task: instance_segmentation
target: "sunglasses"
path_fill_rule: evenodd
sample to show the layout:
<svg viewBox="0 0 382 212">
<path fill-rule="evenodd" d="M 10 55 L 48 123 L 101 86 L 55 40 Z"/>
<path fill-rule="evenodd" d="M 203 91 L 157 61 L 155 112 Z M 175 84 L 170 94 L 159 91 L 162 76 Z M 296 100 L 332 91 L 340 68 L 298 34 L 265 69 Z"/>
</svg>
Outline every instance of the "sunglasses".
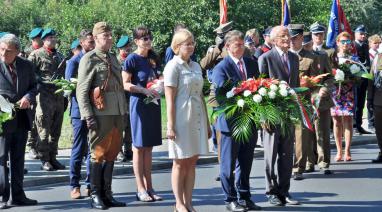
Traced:
<svg viewBox="0 0 382 212">
<path fill-rule="evenodd" d="M 140 40 L 147 41 L 152 40 L 152 36 L 147 36 L 140 38 Z"/>
<path fill-rule="evenodd" d="M 346 44 L 350 45 L 351 44 L 351 40 L 340 40 L 341 44 L 345 45 Z"/>
</svg>

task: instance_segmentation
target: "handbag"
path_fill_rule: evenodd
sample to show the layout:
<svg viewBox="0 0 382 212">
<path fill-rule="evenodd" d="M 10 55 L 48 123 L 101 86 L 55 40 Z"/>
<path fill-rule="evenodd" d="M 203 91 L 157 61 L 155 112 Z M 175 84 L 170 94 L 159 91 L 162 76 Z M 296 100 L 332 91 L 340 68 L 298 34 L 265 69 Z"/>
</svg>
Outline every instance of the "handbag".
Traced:
<svg viewBox="0 0 382 212">
<path fill-rule="evenodd" d="M 99 110 L 104 110 L 106 107 L 104 95 L 105 95 L 105 91 L 107 87 L 108 83 L 111 73 L 111 64 L 109 60 L 109 58 L 107 61 L 98 56 L 102 61 L 106 62 L 108 67 L 108 71 L 107 78 L 106 78 L 101 86 L 98 86 L 91 90 L 90 89 L 89 97 L 90 95 L 90 99 L 95 108 L 96 108 Z"/>
</svg>

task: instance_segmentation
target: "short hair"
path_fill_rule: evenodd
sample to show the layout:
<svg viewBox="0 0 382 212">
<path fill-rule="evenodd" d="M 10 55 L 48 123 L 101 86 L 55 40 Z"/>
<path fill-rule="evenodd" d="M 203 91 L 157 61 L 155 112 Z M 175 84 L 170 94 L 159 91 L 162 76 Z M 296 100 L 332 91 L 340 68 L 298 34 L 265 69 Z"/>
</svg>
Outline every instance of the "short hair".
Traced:
<svg viewBox="0 0 382 212">
<path fill-rule="evenodd" d="M 245 36 L 248 36 L 253 37 L 251 36 L 259 37 L 259 31 L 255 28 L 251 29 L 250 29 L 246 32 Z"/>
<path fill-rule="evenodd" d="M 352 38 L 351 34 L 345 31 L 341 32 L 336 38 L 336 42 L 339 42 L 340 38 L 343 37 L 350 38 L 348 39 L 352 40 Z"/>
<path fill-rule="evenodd" d="M 183 29 L 187 29 L 187 26 L 186 25 L 182 23 L 179 23 L 175 25 L 173 31 L 175 33 L 179 30 Z"/>
<path fill-rule="evenodd" d="M 381 37 L 377 34 L 375 34 L 373 35 L 368 38 L 368 42 L 371 43 L 379 43 L 377 42 L 381 43 L 382 40 Z"/>
<path fill-rule="evenodd" d="M 19 38 L 16 35 L 12 34 L 8 34 L 4 35 L 1 39 L 0 37 L 0 43 L 4 43 L 8 45 L 14 45 L 17 50 L 19 51 L 21 50 L 21 46 Z"/>
<path fill-rule="evenodd" d="M 241 31 L 235 30 L 234 30 L 227 32 L 227 33 L 224 37 L 224 43 L 227 44 L 228 44 L 234 40 L 241 39 L 239 40 L 244 40 L 244 35 Z"/>
<path fill-rule="evenodd" d="M 185 29 L 179 29 L 174 35 L 171 43 L 171 47 L 175 54 L 176 55 L 180 54 L 179 53 L 179 44 L 180 44 L 191 38 L 193 41 L 194 37 L 193 35 L 189 30 Z"/>
<path fill-rule="evenodd" d="M 87 36 L 91 36 L 93 35 L 91 30 L 87 29 L 82 29 L 84 30 L 81 30 L 80 34 L 79 39 L 82 41 L 88 38 L 87 37 Z"/>
<path fill-rule="evenodd" d="M 270 39 L 273 41 L 277 38 L 278 34 L 283 31 L 288 31 L 288 28 L 284 26 L 279 25 L 274 27 L 273 27 L 270 34 Z"/>
<path fill-rule="evenodd" d="M 143 26 L 139 26 L 133 30 L 133 38 L 135 39 L 139 39 L 143 37 L 148 36 L 152 37 L 152 32 L 147 27 L 142 25 Z"/>
</svg>

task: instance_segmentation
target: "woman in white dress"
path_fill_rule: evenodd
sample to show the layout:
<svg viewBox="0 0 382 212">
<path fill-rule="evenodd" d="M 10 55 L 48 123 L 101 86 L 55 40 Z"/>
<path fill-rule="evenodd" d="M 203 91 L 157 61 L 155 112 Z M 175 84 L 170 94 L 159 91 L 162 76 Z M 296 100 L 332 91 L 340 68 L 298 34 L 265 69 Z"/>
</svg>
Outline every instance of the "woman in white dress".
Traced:
<svg viewBox="0 0 382 212">
<path fill-rule="evenodd" d="M 164 81 L 167 110 L 167 136 L 169 140 L 169 156 L 173 161 L 172 174 L 171 178 L 173 191 L 176 199 L 176 204 L 173 211 L 196 211 L 192 206 L 192 191 L 194 187 L 195 177 L 195 167 L 199 155 L 208 153 L 208 139 L 212 133 L 209 127 L 207 111 L 202 93 L 203 83 L 202 71 L 198 63 L 191 61 L 190 57 L 193 53 L 195 48 L 195 42 L 192 33 L 185 29 L 176 32 L 171 43 L 171 47 L 175 54 L 174 58 L 168 62 L 164 70 Z"/>
</svg>

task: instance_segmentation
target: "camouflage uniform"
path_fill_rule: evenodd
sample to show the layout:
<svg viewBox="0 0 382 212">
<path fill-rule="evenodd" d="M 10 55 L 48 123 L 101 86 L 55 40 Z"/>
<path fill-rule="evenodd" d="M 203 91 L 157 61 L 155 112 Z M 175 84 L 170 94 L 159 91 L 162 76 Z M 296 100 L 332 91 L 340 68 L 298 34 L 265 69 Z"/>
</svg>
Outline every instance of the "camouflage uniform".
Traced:
<svg viewBox="0 0 382 212">
<path fill-rule="evenodd" d="M 36 65 L 37 71 L 40 78 L 39 87 L 39 93 L 36 99 L 37 104 L 35 120 L 40 141 L 38 141 L 37 150 L 40 154 L 41 161 L 45 162 L 57 159 L 56 158 L 59 138 L 61 133 L 64 111 L 64 97 L 60 94 L 55 94 L 57 87 L 50 82 L 53 78 L 62 77 L 64 73 L 59 73 L 58 69 L 65 57 L 59 52 L 50 53 L 43 47 L 34 51 L 29 55 L 28 59 Z"/>
</svg>

